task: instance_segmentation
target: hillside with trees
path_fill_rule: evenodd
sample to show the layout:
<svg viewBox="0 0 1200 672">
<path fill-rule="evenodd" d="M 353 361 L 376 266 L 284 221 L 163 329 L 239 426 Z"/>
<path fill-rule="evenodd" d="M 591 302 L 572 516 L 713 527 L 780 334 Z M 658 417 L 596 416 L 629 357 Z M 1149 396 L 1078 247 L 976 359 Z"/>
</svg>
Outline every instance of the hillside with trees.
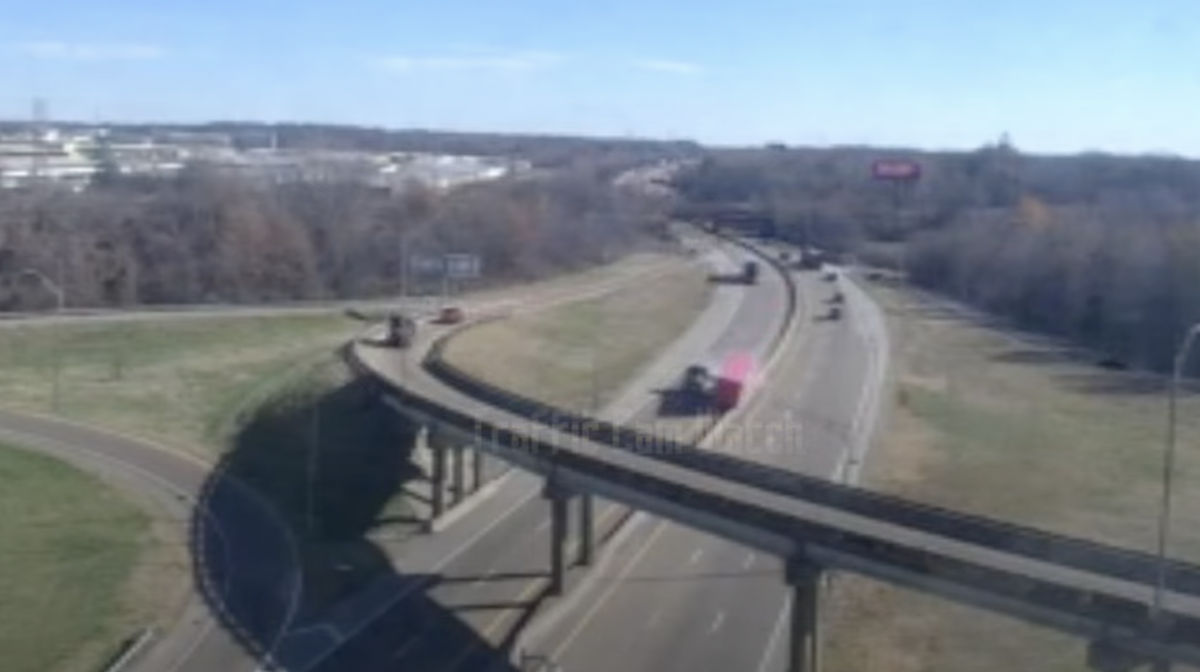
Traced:
<svg viewBox="0 0 1200 672">
<path fill-rule="evenodd" d="M 247 302 L 325 298 L 351 298 L 397 294 L 405 282 L 403 257 L 461 252 L 481 255 L 488 284 L 537 278 L 594 264 L 645 244 L 663 221 L 661 205 L 614 188 L 602 169 L 579 168 L 472 184 L 442 192 L 415 185 L 394 193 L 352 183 L 296 183 L 266 187 L 192 167 L 169 179 L 114 179 L 81 193 L 0 191 L 0 311 L 50 306 L 53 299 L 26 270 L 32 269 L 62 284 L 71 306 L 125 306 L 162 303 Z M 409 288 L 420 289 L 421 274 L 408 272 Z"/>
<path fill-rule="evenodd" d="M 863 261 L 906 271 L 916 285 L 980 307 L 1021 327 L 1066 337 L 1133 366 L 1167 369 L 1184 330 L 1200 320 L 1200 162 L 1161 156 L 1124 157 L 1099 154 L 1051 157 L 1022 154 L 1005 140 L 969 153 L 927 153 L 863 148 L 803 149 L 771 148 L 711 153 L 678 180 L 689 214 L 735 212 L 743 222 L 787 239 L 854 254 Z M 923 166 L 922 180 L 909 186 L 873 181 L 871 162 L 884 157 L 914 159 Z"/>
</svg>

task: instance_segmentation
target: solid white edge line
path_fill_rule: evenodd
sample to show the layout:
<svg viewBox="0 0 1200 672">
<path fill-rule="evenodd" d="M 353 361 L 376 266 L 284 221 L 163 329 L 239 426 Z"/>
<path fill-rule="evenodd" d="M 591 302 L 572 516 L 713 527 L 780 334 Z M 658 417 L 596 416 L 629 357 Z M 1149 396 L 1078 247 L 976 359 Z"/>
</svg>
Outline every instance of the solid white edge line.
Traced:
<svg viewBox="0 0 1200 672">
<path fill-rule="evenodd" d="M 792 597 L 790 590 L 781 608 L 774 627 L 765 647 L 764 647 L 762 656 L 755 672 L 768 672 L 772 659 L 772 654 L 782 636 L 785 624 L 790 615 L 792 603 Z"/>
</svg>

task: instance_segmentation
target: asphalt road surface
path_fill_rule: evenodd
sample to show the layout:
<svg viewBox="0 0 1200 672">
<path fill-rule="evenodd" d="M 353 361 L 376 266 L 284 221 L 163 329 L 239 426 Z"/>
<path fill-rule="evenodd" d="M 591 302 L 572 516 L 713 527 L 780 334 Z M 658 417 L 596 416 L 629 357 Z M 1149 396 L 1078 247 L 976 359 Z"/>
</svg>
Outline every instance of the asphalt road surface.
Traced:
<svg viewBox="0 0 1200 672">
<path fill-rule="evenodd" d="M 542 480 L 519 472 L 506 488 L 524 493 L 525 500 L 495 526 L 474 540 L 469 549 L 439 569 L 430 589 L 414 591 L 325 660 L 318 670 L 458 670 L 507 669 L 505 649 L 528 626 L 530 618 L 542 607 L 546 594 L 550 536 L 548 506 L 538 495 Z M 713 317 L 703 320 L 697 331 L 684 337 L 664 364 L 652 368 L 670 378 L 656 383 L 674 382 L 688 364 L 698 361 L 717 361 L 732 351 L 750 351 L 761 357 L 766 346 L 783 325 L 786 285 L 776 273 L 764 272 L 757 286 L 720 285 Z M 604 538 L 628 510 L 600 499 L 596 503 L 597 538 Z M 653 420 L 658 406 L 644 390 L 631 390 L 631 394 L 641 405 L 617 404 L 633 414 L 639 423 Z M 724 246 L 730 258 L 723 267 L 733 268 L 749 257 L 738 247 Z M 409 370 L 409 382 L 420 373 Z"/>
<path fill-rule="evenodd" d="M 574 602 L 578 607 L 555 615 L 527 643 L 530 650 L 559 663 L 564 671 L 579 672 L 620 669 L 626 671 L 680 669 L 719 672 L 785 670 L 786 645 L 784 631 L 789 605 L 780 562 L 713 536 L 646 516 L 607 573 L 589 586 L 590 593 Z M 855 432 L 870 432 L 871 399 L 881 382 L 871 349 L 884 344 L 881 334 L 866 334 L 855 320 L 859 311 L 874 309 L 868 305 L 852 305 L 844 320 L 811 322 L 803 331 L 800 343 L 783 357 L 743 422 L 749 434 L 734 431 L 713 449 L 728 450 L 784 468 L 832 478 L 843 476 L 849 455 L 857 453 Z M 801 289 L 809 320 L 820 318 L 832 289 L 806 273 Z"/>
</svg>

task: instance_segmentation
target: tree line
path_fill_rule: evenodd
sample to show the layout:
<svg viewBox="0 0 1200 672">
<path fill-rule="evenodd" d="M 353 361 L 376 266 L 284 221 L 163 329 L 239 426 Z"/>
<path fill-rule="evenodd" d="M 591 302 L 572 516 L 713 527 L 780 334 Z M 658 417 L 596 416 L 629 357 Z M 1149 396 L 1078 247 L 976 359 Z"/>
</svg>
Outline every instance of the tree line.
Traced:
<svg viewBox="0 0 1200 672">
<path fill-rule="evenodd" d="M 397 191 L 385 191 L 354 183 L 298 183 L 263 186 L 194 165 L 168 179 L 114 178 L 82 192 L 0 191 L 0 310 L 23 310 L 49 306 L 53 297 L 37 277 L 38 273 L 64 289 L 70 307 L 213 302 L 245 302 L 394 295 L 407 285 L 416 291 L 438 286 L 437 280 L 425 277 L 411 259 L 453 253 L 479 254 L 488 284 L 532 279 L 601 262 L 628 252 L 662 227 L 661 205 L 633 193 L 618 192 L 602 170 L 581 168 L 505 178 L 441 191 L 414 184 Z"/>
<path fill-rule="evenodd" d="M 733 206 L 757 215 L 762 227 L 779 237 L 852 254 L 869 263 L 905 271 L 914 284 L 977 306 L 1018 326 L 1075 340 L 1127 365 L 1167 370 L 1186 328 L 1200 320 L 1200 162 L 1166 156 L 1124 157 L 1095 153 L 1072 156 L 1025 155 L 1005 140 L 966 153 L 883 151 L 857 147 L 814 149 L 770 148 L 711 153 L 679 179 L 680 190 L 690 207 L 716 211 Z M 915 159 L 924 168 L 921 180 L 907 185 L 873 180 L 870 167 L 877 158 Z"/>
</svg>

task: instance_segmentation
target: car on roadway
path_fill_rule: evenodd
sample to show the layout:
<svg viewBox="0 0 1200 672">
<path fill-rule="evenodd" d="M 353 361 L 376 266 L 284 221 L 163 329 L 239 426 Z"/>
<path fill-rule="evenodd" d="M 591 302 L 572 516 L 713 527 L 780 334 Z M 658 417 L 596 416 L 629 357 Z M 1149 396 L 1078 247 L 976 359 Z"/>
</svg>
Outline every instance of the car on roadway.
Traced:
<svg viewBox="0 0 1200 672">
<path fill-rule="evenodd" d="M 441 309 L 435 321 L 439 324 L 458 324 L 465 320 L 465 314 L 461 307 L 453 306 L 448 306 Z"/>
</svg>

